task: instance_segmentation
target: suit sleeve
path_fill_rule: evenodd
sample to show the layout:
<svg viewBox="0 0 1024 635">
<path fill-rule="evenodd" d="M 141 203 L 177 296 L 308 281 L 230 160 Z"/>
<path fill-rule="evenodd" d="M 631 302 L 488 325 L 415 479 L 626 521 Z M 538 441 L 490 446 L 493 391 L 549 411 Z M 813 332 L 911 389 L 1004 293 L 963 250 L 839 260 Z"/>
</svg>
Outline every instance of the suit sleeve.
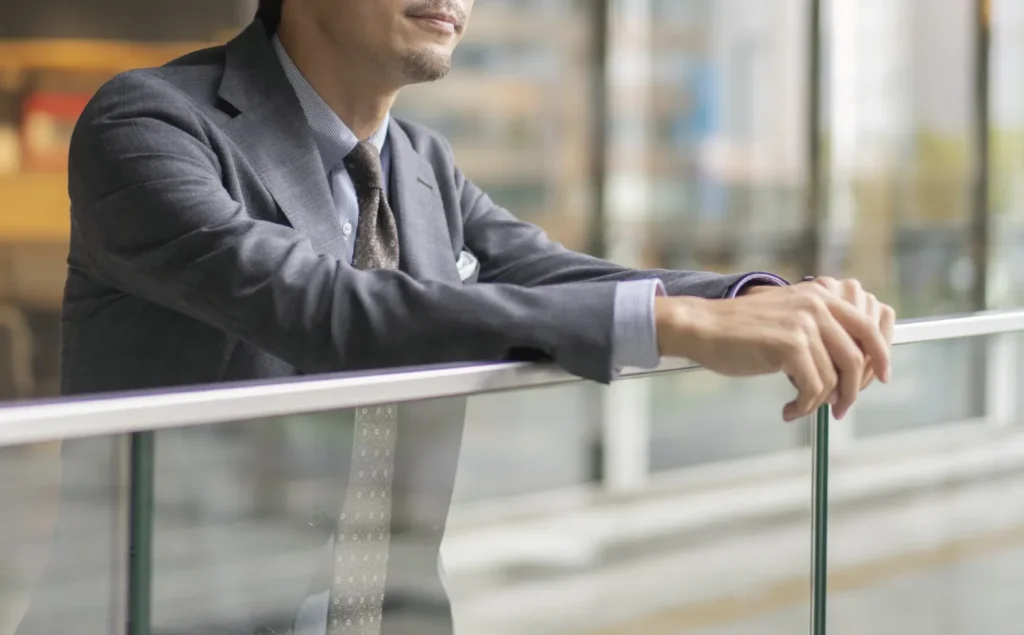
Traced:
<svg viewBox="0 0 1024 635">
<path fill-rule="evenodd" d="M 506 283 L 533 287 L 589 281 L 594 282 L 645 280 L 661 280 L 670 296 L 688 295 L 713 299 L 724 298 L 749 274 L 726 275 L 704 272 L 660 270 L 639 270 L 622 267 L 601 259 L 569 250 L 560 244 L 550 240 L 538 226 L 517 220 L 511 213 L 497 205 L 477 186 L 456 170 L 456 181 L 461 194 L 461 205 L 464 212 L 466 244 L 481 261 L 481 282 Z"/>
<path fill-rule="evenodd" d="M 317 254 L 308 239 L 290 227 L 255 219 L 272 215 L 252 214 L 222 184 L 224 168 L 189 104 L 151 78 L 121 77 L 108 84 L 89 105 L 72 138 L 69 177 L 73 222 L 83 243 L 92 274 L 122 291 L 195 318 L 258 346 L 307 373 L 442 363 L 507 359 L 517 351 L 550 358 L 574 374 L 607 383 L 613 377 L 612 356 L 614 283 L 550 280 L 546 288 L 526 288 L 512 284 L 515 275 L 488 285 L 456 285 L 418 281 L 399 271 L 358 271 L 340 259 Z M 521 246 L 529 240 L 517 234 Z"/>
</svg>

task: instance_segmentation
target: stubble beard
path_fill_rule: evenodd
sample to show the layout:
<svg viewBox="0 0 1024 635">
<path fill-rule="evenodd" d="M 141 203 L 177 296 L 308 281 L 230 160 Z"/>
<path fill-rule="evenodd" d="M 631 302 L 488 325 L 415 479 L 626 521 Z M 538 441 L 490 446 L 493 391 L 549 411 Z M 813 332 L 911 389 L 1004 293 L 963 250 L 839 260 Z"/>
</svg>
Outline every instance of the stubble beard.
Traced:
<svg viewBox="0 0 1024 635">
<path fill-rule="evenodd" d="M 452 64 L 450 55 L 436 53 L 431 51 L 419 51 L 405 58 L 403 71 L 406 77 L 414 83 L 424 83 L 437 81 L 445 77 L 451 69 Z"/>
</svg>

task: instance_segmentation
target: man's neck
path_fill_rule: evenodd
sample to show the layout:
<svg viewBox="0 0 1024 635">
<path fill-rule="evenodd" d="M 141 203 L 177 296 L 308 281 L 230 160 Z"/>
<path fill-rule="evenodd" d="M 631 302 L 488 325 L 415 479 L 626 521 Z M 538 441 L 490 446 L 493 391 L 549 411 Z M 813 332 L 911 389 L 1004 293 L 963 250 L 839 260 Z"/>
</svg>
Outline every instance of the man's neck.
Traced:
<svg viewBox="0 0 1024 635">
<path fill-rule="evenodd" d="M 361 141 L 367 140 L 381 127 L 397 96 L 397 88 L 384 85 L 368 65 L 337 63 L 348 56 L 345 51 L 341 51 L 313 25 L 292 26 L 282 22 L 278 35 L 282 45 L 298 69 L 326 103 Z"/>
</svg>

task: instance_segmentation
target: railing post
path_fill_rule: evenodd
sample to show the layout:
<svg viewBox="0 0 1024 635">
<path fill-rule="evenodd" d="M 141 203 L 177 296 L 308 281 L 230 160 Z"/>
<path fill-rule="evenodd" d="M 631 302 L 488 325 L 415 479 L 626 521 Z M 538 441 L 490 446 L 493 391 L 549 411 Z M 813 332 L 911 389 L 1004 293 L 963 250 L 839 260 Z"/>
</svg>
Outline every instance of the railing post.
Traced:
<svg viewBox="0 0 1024 635">
<path fill-rule="evenodd" d="M 130 467 L 130 485 L 128 583 L 128 614 L 127 635 L 149 635 L 151 627 L 152 552 L 153 502 L 154 494 L 155 432 L 139 432 L 131 434 Z"/>
<path fill-rule="evenodd" d="M 828 500 L 829 436 L 830 409 L 827 404 L 817 410 L 812 433 L 812 519 L 811 536 L 812 540 L 811 573 L 811 635 L 824 635 L 826 631 L 827 575 L 827 534 Z"/>
</svg>

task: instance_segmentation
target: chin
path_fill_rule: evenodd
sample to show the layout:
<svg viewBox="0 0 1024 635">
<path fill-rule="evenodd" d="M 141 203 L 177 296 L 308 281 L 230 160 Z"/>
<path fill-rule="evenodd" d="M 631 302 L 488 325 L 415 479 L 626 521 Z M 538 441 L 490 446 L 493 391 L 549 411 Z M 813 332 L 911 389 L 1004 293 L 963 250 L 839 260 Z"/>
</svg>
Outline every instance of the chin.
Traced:
<svg viewBox="0 0 1024 635">
<path fill-rule="evenodd" d="M 404 61 L 404 74 L 411 83 L 420 83 L 437 81 L 445 77 L 451 69 L 451 50 L 440 51 L 434 48 L 425 48 L 407 56 Z"/>
</svg>

